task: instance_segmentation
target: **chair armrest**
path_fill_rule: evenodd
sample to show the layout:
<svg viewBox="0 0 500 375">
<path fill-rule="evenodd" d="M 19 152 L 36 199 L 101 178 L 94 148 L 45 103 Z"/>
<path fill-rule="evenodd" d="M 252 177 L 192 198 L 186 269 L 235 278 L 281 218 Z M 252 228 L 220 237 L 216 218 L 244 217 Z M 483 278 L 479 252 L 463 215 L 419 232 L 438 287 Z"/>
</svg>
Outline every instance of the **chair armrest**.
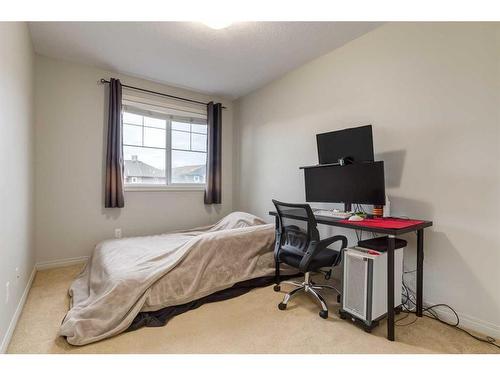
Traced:
<svg viewBox="0 0 500 375">
<path fill-rule="evenodd" d="M 340 241 L 342 242 L 341 246 L 341 250 L 347 247 L 348 242 L 346 237 L 342 235 L 338 235 L 319 241 L 320 242 L 315 241 L 311 241 L 308 248 L 305 253 L 299 266 L 299 270 L 302 272 L 307 272 L 309 265 L 314 258 L 315 255 L 319 252 L 335 242 Z"/>
<path fill-rule="evenodd" d="M 338 241 L 342 241 L 341 247 L 340 250 L 341 250 L 347 247 L 348 243 L 348 241 L 346 237 L 342 235 L 336 235 L 323 240 L 319 241 L 319 246 L 323 249 L 334 243 Z"/>
<path fill-rule="evenodd" d="M 327 248 L 331 244 L 340 240 L 342 242 L 341 245 L 339 252 L 339 256 L 338 256 L 336 261 L 333 265 L 334 267 L 338 265 L 341 261 L 342 260 L 343 252 L 347 247 L 348 245 L 348 241 L 346 237 L 342 235 L 337 235 L 332 237 L 331 237 L 324 240 L 320 241 L 321 249 Z"/>
</svg>

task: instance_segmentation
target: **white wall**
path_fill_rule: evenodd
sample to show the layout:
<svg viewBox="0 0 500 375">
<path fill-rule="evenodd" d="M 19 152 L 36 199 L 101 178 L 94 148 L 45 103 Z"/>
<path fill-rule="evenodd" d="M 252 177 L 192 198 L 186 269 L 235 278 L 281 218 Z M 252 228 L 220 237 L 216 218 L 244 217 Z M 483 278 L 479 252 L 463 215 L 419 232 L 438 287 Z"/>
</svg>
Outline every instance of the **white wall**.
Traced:
<svg viewBox="0 0 500 375">
<path fill-rule="evenodd" d="M 396 23 L 385 25 L 338 49 L 301 67 L 278 80 L 236 102 L 235 150 L 240 150 L 235 168 L 237 207 L 268 218 L 267 211 L 272 208 L 271 198 L 295 202 L 304 201 L 303 174 L 297 167 L 317 163 L 315 133 L 373 123 L 376 158 L 386 162 L 387 191 L 392 203 L 393 214 L 433 220 L 435 226 L 426 232 L 425 246 L 424 297 L 425 301 L 449 303 L 460 312 L 465 325 L 500 337 L 500 171 L 499 167 L 500 131 L 500 28 L 498 23 Z M 414 269 L 415 235 L 408 235 L 410 247 L 406 255 L 406 268 Z"/>
<path fill-rule="evenodd" d="M 203 191 L 126 192 L 124 209 L 103 209 L 103 189 L 105 146 L 107 88 L 97 83 L 100 78 L 116 77 L 121 79 L 122 83 L 203 101 L 215 98 L 122 75 L 87 66 L 66 62 L 36 55 L 36 83 L 35 87 L 36 121 L 36 239 L 37 262 L 45 262 L 90 255 L 97 242 L 114 236 L 114 228 L 122 228 L 123 236 L 154 234 L 212 223 L 232 210 L 232 113 L 230 101 L 221 100 L 228 109 L 223 111 L 223 180 L 222 203 L 220 207 L 203 205 Z"/>
<path fill-rule="evenodd" d="M 2 171 L 0 182 L 0 329 L 0 352 L 4 350 L 14 327 L 11 323 L 34 266 L 33 227 L 34 199 L 33 134 L 34 110 L 33 98 L 34 66 L 34 54 L 27 26 L 23 23 L 0 23 L 0 163 Z M 6 282 L 10 282 L 10 298 L 6 304 Z M 19 268 L 19 278 L 17 278 L 16 269 Z"/>
</svg>

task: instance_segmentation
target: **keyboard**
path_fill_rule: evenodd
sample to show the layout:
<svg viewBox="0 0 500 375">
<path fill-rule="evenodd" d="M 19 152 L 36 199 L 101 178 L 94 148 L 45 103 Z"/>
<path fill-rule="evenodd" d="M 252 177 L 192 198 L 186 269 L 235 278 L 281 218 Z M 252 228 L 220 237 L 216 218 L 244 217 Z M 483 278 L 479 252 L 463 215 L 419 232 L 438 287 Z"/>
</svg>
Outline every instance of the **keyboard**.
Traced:
<svg viewBox="0 0 500 375">
<path fill-rule="evenodd" d="M 314 216 L 318 216 L 329 217 L 341 219 L 348 219 L 351 215 L 352 217 L 352 213 L 338 211 L 328 210 L 318 210 L 314 211 Z"/>
</svg>

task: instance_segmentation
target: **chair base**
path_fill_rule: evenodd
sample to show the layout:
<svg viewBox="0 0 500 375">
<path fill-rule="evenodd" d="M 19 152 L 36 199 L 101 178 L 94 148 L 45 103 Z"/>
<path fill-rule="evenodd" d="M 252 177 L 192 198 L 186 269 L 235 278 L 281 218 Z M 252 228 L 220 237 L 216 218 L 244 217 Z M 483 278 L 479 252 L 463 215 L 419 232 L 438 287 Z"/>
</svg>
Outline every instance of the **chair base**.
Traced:
<svg viewBox="0 0 500 375">
<path fill-rule="evenodd" d="M 295 281 L 283 281 L 282 284 L 290 284 L 298 287 L 285 295 L 283 301 L 277 306 L 281 310 L 285 310 L 290 299 L 299 293 L 304 292 L 314 297 L 315 300 L 320 304 L 322 309 L 319 313 L 320 317 L 324 319 L 328 318 L 328 308 L 325 300 L 322 296 L 318 291 L 326 288 L 335 290 L 340 296 L 340 291 L 336 288 L 330 285 L 316 284 L 311 280 L 309 272 L 305 273 L 305 278 L 304 282 L 300 283 Z M 274 290 L 279 292 L 280 288 L 279 285 L 275 285 Z"/>
</svg>

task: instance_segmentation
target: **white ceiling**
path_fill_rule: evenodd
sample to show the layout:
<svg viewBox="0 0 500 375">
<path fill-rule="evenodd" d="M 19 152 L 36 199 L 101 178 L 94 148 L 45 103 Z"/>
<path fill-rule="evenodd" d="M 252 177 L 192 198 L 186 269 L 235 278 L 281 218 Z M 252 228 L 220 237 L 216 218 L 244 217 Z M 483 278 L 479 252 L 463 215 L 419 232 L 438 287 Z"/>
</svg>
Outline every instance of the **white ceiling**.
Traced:
<svg viewBox="0 0 500 375">
<path fill-rule="evenodd" d="M 198 22 L 34 22 L 29 25 L 36 53 L 43 55 L 86 64 L 151 80 L 207 93 L 234 98 L 244 95 L 283 75 L 287 72 L 364 34 L 381 24 L 372 22 L 246 22 L 236 23 L 225 29 L 215 31 Z"/>
</svg>

